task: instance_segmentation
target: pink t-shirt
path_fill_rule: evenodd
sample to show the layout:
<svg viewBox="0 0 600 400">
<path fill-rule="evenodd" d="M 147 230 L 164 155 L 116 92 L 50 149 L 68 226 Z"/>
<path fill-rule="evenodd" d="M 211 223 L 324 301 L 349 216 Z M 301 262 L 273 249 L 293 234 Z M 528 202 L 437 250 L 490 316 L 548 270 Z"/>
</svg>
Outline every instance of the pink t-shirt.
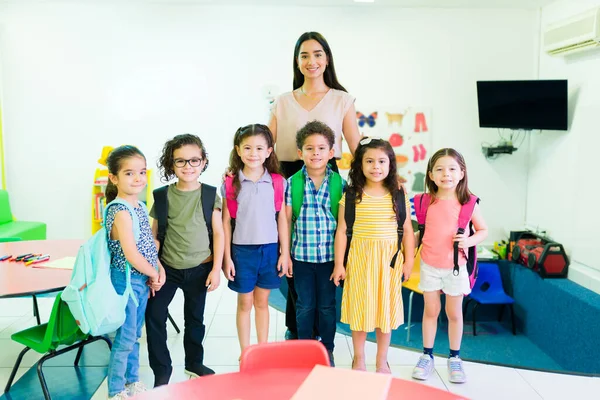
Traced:
<svg viewBox="0 0 600 400">
<path fill-rule="evenodd" d="M 425 234 L 422 241 L 421 258 L 427 264 L 439 268 L 449 269 L 454 267 L 454 261 L 453 238 L 458 229 L 458 219 L 461 208 L 461 205 L 457 199 L 444 200 L 438 198 L 427 210 Z M 458 265 L 465 265 L 467 261 L 464 251 L 460 251 Z"/>
</svg>

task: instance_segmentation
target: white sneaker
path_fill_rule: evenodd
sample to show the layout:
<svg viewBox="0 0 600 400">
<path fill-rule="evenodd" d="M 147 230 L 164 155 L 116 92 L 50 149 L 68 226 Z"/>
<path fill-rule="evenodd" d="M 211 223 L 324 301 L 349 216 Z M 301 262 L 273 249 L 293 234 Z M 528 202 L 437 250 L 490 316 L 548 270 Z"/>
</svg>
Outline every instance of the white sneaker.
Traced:
<svg viewBox="0 0 600 400">
<path fill-rule="evenodd" d="M 448 359 L 447 363 L 448 367 L 448 376 L 449 382 L 454 383 L 465 383 L 467 379 L 465 372 L 463 368 L 463 363 L 459 356 L 455 356 L 457 357 L 452 357 Z"/>
<path fill-rule="evenodd" d="M 133 396 L 139 393 L 145 392 L 148 390 L 144 384 L 138 381 L 134 383 L 125 385 L 126 391 L 127 391 L 129 396 Z"/>
<path fill-rule="evenodd" d="M 412 377 L 419 380 L 427 380 L 430 376 L 434 368 L 434 361 L 430 355 L 426 354 L 422 354 L 417 364 L 413 370 Z"/>
<path fill-rule="evenodd" d="M 123 391 L 119 393 L 114 396 L 108 398 L 108 400 L 121 400 L 128 399 L 129 397 L 127 391 L 128 390 L 123 390 Z"/>
</svg>

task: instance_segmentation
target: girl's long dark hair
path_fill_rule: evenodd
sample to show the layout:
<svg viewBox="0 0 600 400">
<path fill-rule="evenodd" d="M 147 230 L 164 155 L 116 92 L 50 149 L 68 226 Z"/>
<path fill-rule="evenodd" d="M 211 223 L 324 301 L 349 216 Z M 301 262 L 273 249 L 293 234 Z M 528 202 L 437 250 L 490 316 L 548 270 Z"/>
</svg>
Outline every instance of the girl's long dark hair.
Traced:
<svg viewBox="0 0 600 400">
<path fill-rule="evenodd" d="M 388 157 L 389 161 L 389 171 L 388 175 L 383 182 L 384 187 L 391 193 L 393 200 L 399 190 L 398 183 L 396 157 L 392 147 L 388 141 L 382 139 L 363 137 L 360 141 L 351 164 L 349 175 L 349 183 L 348 190 L 355 195 L 357 202 L 361 202 L 363 192 L 366 182 L 366 178 L 362 170 L 362 164 L 365 153 L 369 149 L 380 149 L 384 151 Z M 396 206 L 394 203 L 394 211 L 396 212 Z"/>
<path fill-rule="evenodd" d="M 106 162 L 107 167 L 110 174 L 117 176 L 122 166 L 123 161 L 132 157 L 141 157 L 146 160 L 144 154 L 136 147 L 129 145 L 123 145 L 125 146 L 120 146 L 112 150 L 107 157 Z M 109 179 L 105 191 L 105 199 L 107 204 L 115 199 L 118 194 L 118 188 Z"/>
<path fill-rule="evenodd" d="M 186 145 L 195 145 L 200 148 L 205 165 L 201 172 L 204 172 L 207 168 L 209 163 L 208 154 L 201 140 L 198 136 L 190 134 L 181 134 L 166 142 L 163 148 L 161 156 L 157 163 L 157 165 L 161 173 L 161 181 L 166 183 L 175 177 L 174 164 L 174 160 L 173 155 L 174 151 Z"/>
<path fill-rule="evenodd" d="M 270 130 L 266 125 L 258 124 L 253 124 L 238 128 L 234 136 L 234 146 L 230 154 L 229 170 L 234 174 L 233 179 L 233 183 L 235 190 L 236 199 L 241 187 L 238 172 L 244 168 L 243 162 L 237 152 L 237 149 L 241 148 L 242 142 L 249 137 L 260 135 L 264 138 L 267 143 L 267 147 L 273 149 L 274 145 L 273 135 Z M 271 174 L 280 174 L 279 163 L 276 154 L 272 150 L 270 156 L 265 161 L 263 165 L 266 170 Z"/>
<path fill-rule="evenodd" d="M 333 57 L 330 47 L 324 36 L 317 32 L 304 32 L 299 38 L 296 43 L 294 51 L 293 68 L 294 77 L 293 82 L 293 90 L 300 88 L 304 82 L 304 76 L 298 67 L 298 63 L 297 61 L 302 43 L 308 40 L 316 40 L 322 46 L 327 58 L 328 65 L 327 66 L 324 73 L 324 82 L 328 87 L 346 92 L 348 91 L 338 82 L 335 70 Z"/>
<path fill-rule="evenodd" d="M 468 187 L 468 179 L 466 165 L 464 158 L 459 152 L 451 148 L 442 148 L 432 155 L 428 162 L 425 182 L 427 191 L 430 195 L 432 204 L 436 199 L 436 194 L 438 190 L 438 187 L 429 175 L 432 172 L 436 162 L 442 157 L 449 156 L 455 159 L 464 174 L 463 179 L 458 184 L 456 190 L 457 198 L 461 205 L 467 204 L 470 199 L 471 193 Z"/>
</svg>

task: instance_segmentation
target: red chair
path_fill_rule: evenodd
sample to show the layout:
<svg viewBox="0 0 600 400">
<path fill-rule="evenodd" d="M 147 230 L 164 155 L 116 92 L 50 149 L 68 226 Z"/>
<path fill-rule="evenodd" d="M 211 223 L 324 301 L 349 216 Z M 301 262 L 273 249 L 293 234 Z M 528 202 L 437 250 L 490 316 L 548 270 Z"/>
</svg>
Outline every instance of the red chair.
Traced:
<svg viewBox="0 0 600 400">
<path fill-rule="evenodd" d="M 312 369 L 316 364 L 330 366 L 329 357 L 326 348 L 319 342 L 315 340 L 293 340 L 291 341 L 266 343 L 249 346 L 243 351 L 240 366 L 240 372 L 246 372 L 264 369 L 283 368 Z"/>
</svg>

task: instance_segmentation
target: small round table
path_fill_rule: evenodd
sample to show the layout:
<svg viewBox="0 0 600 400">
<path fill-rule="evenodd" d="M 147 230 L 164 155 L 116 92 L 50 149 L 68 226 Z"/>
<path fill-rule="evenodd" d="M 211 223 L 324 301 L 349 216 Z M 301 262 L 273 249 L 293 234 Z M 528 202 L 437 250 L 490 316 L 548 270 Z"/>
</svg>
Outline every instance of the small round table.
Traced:
<svg viewBox="0 0 600 400">
<path fill-rule="evenodd" d="M 24 262 L 8 261 L 0 261 L 0 298 L 32 296 L 34 312 L 39 326 L 40 320 L 37 302 L 37 295 L 59 291 L 63 289 L 69 283 L 72 271 L 64 269 L 37 268 L 32 265 L 26 266 Z M 38 241 L 29 241 L 7 242 L 0 243 L 0 256 L 10 255 L 15 256 L 31 253 L 36 254 L 50 254 L 49 262 L 65 257 L 75 257 L 84 240 L 40 240 Z"/>
</svg>

